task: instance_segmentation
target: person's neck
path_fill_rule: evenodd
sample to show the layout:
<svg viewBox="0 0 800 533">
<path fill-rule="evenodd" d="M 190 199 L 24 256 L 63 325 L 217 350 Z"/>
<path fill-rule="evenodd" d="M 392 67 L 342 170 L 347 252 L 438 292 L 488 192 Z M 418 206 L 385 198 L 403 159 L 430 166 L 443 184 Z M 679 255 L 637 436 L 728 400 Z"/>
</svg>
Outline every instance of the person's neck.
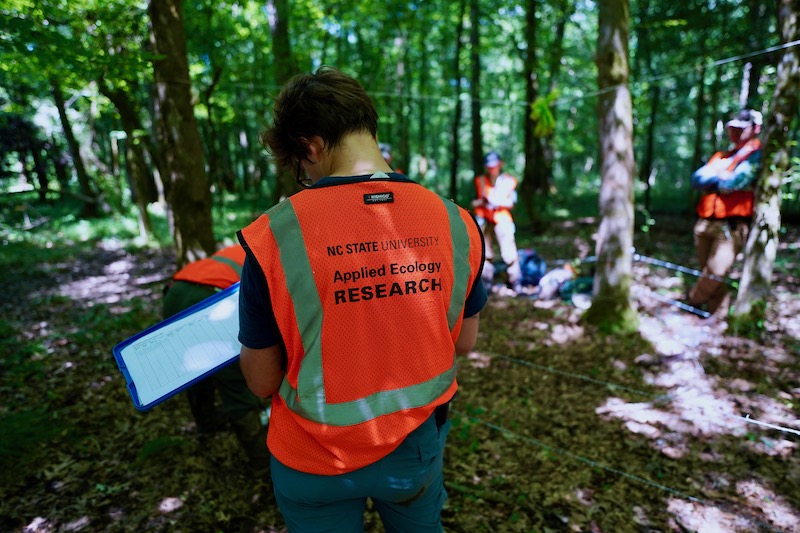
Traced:
<svg viewBox="0 0 800 533">
<path fill-rule="evenodd" d="M 368 133 L 351 133 L 344 136 L 337 147 L 330 152 L 329 177 L 342 177 L 372 174 L 376 172 L 383 172 L 388 173 L 393 171 L 383 158 L 375 138 Z"/>
</svg>

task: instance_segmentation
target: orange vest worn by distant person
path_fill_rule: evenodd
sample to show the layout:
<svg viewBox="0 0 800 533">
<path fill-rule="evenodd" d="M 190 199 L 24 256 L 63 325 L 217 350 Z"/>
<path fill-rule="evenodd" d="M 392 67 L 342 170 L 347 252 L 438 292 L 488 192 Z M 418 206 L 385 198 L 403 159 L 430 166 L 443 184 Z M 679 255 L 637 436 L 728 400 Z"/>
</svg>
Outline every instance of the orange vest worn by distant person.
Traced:
<svg viewBox="0 0 800 533">
<path fill-rule="evenodd" d="M 240 240 L 248 247 L 265 274 L 271 302 L 287 355 L 287 373 L 273 400 L 267 443 L 276 460 L 293 469 L 319 475 L 336 475 L 362 468 L 388 455 L 440 405 L 449 401 L 456 392 L 455 342 L 460 332 L 466 299 L 480 271 L 482 256 L 480 230 L 466 210 L 407 179 L 334 178 L 338 181 L 303 190 L 271 209 L 240 232 Z"/>
<path fill-rule="evenodd" d="M 695 210 L 700 218 L 711 219 L 723 219 L 731 217 L 751 217 L 753 213 L 754 193 L 751 189 L 745 190 L 733 191 L 727 194 L 711 193 L 702 196 Z M 734 153 L 728 152 L 718 152 L 714 154 L 707 164 L 726 157 L 731 157 L 732 161 L 727 170 L 732 171 L 742 162 L 746 160 L 751 154 L 761 148 L 760 140 L 754 139 L 747 142 L 744 146 Z"/>
<path fill-rule="evenodd" d="M 215 287 L 224 289 L 240 281 L 241 271 L 245 256 L 245 252 L 241 245 L 235 245 L 221 249 L 210 257 L 190 263 L 177 272 L 173 278 L 174 281 L 183 281 Z"/>
<path fill-rule="evenodd" d="M 474 208 L 475 215 L 482 218 L 491 223 L 497 223 L 504 220 L 513 221 L 510 209 L 505 207 L 499 207 L 491 208 L 484 206 L 478 206 Z M 489 196 L 494 188 L 489 177 L 485 175 L 475 177 L 476 195 L 478 199 L 488 200 Z M 513 180 L 514 188 L 516 187 L 517 181 L 515 177 L 505 173 L 500 175 L 506 177 L 504 178 Z"/>
</svg>

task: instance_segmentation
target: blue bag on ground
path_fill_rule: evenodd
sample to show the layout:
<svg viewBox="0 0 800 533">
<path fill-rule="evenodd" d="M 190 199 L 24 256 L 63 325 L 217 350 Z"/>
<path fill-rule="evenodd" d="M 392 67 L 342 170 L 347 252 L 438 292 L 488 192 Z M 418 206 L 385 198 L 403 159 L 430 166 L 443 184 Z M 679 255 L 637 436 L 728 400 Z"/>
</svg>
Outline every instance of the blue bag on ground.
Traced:
<svg viewBox="0 0 800 533">
<path fill-rule="evenodd" d="M 546 263 L 533 249 L 520 249 L 518 252 L 519 262 L 521 270 L 521 282 L 523 286 L 537 286 L 547 270 Z"/>
</svg>

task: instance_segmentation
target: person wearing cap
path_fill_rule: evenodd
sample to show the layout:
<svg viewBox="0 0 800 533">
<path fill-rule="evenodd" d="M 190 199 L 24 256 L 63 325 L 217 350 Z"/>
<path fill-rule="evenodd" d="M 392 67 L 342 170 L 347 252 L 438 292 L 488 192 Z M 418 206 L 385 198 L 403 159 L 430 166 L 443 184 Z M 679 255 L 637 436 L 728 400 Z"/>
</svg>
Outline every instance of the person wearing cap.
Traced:
<svg viewBox="0 0 800 533">
<path fill-rule="evenodd" d="M 723 278 L 729 273 L 737 255 L 742 249 L 746 240 L 753 213 L 754 199 L 753 183 L 759 169 L 761 158 L 761 143 L 758 138 L 763 121 L 761 112 L 750 109 L 743 109 L 732 119 L 726 123 L 726 130 L 733 145 L 730 150 L 715 153 L 708 162 L 692 175 L 692 186 L 701 191 L 702 195 L 696 209 L 699 219 L 694 228 L 694 240 L 697 254 L 703 273 L 688 293 L 688 303 L 695 307 L 703 308 L 714 316 L 727 314 L 729 299 L 727 284 L 718 278 Z"/>
<path fill-rule="evenodd" d="M 500 255 L 507 268 L 508 282 L 512 290 L 518 295 L 522 290 L 521 281 L 522 277 L 515 237 L 515 226 L 511 212 L 517 200 L 517 178 L 503 171 L 503 162 L 498 152 L 490 151 L 485 158 L 486 173 L 475 178 L 476 196 L 472 203 L 475 215 L 484 235 L 485 249 L 484 282 L 492 284 L 494 275 L 494 268 L 492 262 L 494 257 L 493 244 L 495 236 L 500 249 Z"/>
<path fill-rule="evenodd" d="M 483 253 L 480 229 L 468 211 L 392 170 L 383 158 L 377 142 L 378 114 L 371 100 L 357 80 L 325 66 L 313 73 L 296 75 L 285 84 L 274 103 L 272 124 L 260 138 L 280 166 L 303 170 L 312 184 L 275 206 L 237 234 L 246 251 L 240 290 L 240 364 L 249 386 L 260 397 L 273 397 L 267 442 L 272 458 L 270 468 L 276 500 L 290 532 L 363 531 L 363 515 L 368 497 L 380 515 L 386 531 L 442 532 L 441 512 L 446 496 L 443 480 L 443 453 L 448 430 L 447 409 L 457 390 L 456 355 L 467 353 L 477 340 L 479 313 L 488 298 L 480 279 Z"/>
</svg>

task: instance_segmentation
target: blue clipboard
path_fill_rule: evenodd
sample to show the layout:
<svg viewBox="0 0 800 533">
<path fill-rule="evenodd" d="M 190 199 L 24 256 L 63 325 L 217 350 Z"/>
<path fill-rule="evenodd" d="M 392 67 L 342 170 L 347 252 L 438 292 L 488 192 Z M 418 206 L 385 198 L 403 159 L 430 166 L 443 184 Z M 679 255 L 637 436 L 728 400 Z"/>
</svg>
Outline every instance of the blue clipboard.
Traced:
<svg viewBox="0 0 800 533">
<path fill-rule="evenodd" d="M 112 351 L 118 367 L 126 381 L 126 387 L 137 410 L 148 411 L 157 405 L 237 360 L 240 352 L 238 340 L 238 302 L 239 282 L 163 321 L 117 344 Z"/>
</svg>

